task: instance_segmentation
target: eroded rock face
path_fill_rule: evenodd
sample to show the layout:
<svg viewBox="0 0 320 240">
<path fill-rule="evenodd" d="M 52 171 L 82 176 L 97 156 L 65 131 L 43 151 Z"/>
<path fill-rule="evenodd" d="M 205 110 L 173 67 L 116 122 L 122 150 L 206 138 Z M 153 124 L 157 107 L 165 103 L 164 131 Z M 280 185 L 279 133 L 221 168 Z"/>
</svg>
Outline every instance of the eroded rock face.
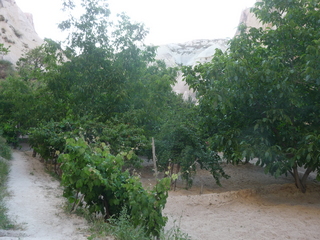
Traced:
<svg viewBox="0 0 320 240">
<path fill-rule="evenodd" d="M 4 56 L 0 56 L 1 59 L 7 60 L 14 64 L 16 63 L 23 53 L 28 51 L 42 44 L 43 41 L 38 35 L 35 31 L 32 15 L 22 12 L 20 8 L 17 5 L 14 0 L 0 0 L 0 43 L 4 44 L 5 47 L 9 47 L 10 52 Z"/>
<path fill-rule="evenodd" d="M 164 60 L 168 67 L 187 66 L 193 66 L 197 64 L 211 61 L 216 49 L 226 50 L 228 46 L 228 39 L 221 39 L 207 40 L 203 39 L 201 40 L 196 40 L 184 43 L 170 44 L 160 46 L 157 50 L 157 55 L 155 59 Z M 194 98 L 196 96 L 193 92 L 183 80 L 182 82 L 182 73 L 178 73 L 177 82 L 173 88 L 175 92 L 183 95 L 184 99 L 190 97 Z"/>
<path fill-rule="evenodd" d="M 252 27 L 255 28 L 260 28 L 260 27 L 264 28 L 264 29 L 268 27 L 270 28 L 274 27 L 270 24 L 262 24 L 259 19 L 258 20 L 254 14 L 250 12 L 251 8 L 246 8 L 248 9 L 243 10 L 240 17 L 239 24 L 243 24 L 250 28 Z M 239 33 L 239 31 L 237 31 L 236 34 L 237 36 Z"/>
<path fill-rule="evenodd" d="M 196 40 L 184 43 L 176 43 L 164 45 L 160 46 L 157 50 L 157 54 L 156 58 L 164 60 L 168 66 L 173 67 L 181 65 L 187 66 L 186 65 L 192 66 L 196 64 L 210 61 L 215 52 L 216 47 L 217 48 L 225 51 L 227 48 L 228 39 L 219 39 L 209 40 L 203 39 L 201 40 Z"/>
</svg>

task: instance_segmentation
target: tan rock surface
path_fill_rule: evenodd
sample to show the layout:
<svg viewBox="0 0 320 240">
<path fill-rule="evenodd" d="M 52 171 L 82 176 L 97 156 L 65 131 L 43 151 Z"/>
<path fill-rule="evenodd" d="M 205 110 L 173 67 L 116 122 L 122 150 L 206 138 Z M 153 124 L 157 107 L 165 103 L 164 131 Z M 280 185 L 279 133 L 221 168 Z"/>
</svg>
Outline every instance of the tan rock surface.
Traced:
<svg viewBox="0 0 320 240">
<path fill-rule="evenodd" d="M 33 19 L 31 14 L 22 12 L 20 8 L 17 5 L 14 0 L 0 0 L 0 43 L 4 44 L 5 47 L 10 47 L 10 51 L 8 55 L 0 56 L 2 58 L 11 62 L 15 64 L 18 59 L 20 58 L 23 53 L 38 46 L 42 44 L 43 42 L 35 31 L 34 26 Z"/>
</svg>

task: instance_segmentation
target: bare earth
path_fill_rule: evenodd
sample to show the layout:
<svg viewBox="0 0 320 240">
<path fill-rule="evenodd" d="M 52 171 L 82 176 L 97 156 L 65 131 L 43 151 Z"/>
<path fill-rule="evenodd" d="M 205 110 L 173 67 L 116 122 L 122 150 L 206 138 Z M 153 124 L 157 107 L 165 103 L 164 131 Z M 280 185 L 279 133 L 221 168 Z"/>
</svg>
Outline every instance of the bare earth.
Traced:
<svg viewBox="0 0 320 240">
<path fill-rule="evenodd" d="M 290 176 L 276 179 L 263 173 L 263 169 L 250 164 L 236 166 L 226 165 L 225 170 L 232 178 L 222 181 L 223 187 L 218 187 L 208 172 L 201 170 L 195 178 L 193 189 L 185 190 L 183 181 L 179 180 L 176 191 L 171 191 L 164 212 L 169 218 L 167 229 L 171 228 L 174 224 L 179 226 L 182 231 L 188 233 L 192 238 L 201 240 L 224 239 L 320 239 L 320 184 L 311 177 L 309 180 L 307 194 L 302 194 L 296 189 Z M 77 240 L 86 239 L 86 222 L 76 216 L 66 215 L 62 208 L 65 201 L 62 196 L 62 190 L 58 182 L 45 172 L 43 165 L 35 158 L 31 158 L 31 151 L 14 151 L 10 176 L 8 187 L 11 194 L 7 204 L 10 216 L 23 226 L 23 230 L 12 232 L 0 231 L 0 240 L 14 239 L 39 240 Z M 150 166 L 143 169 L 141 173 L 142 181 L 146 187 L 155 183 Z"/>
<path fill-rule="evenodd" d="M 307 193 L 303 194 L 294 186 L 292 176 L 277 178 L 264 174 L 263 168 L 250 164 L 236 166 L 228 165 L 224 167 L 226 173 L 232 177 L 227 180 L 222 180 L 222 187 L 217 186 L 212 176 L 206 171 L 200 170 L 195 178 L 193 187 L 189 190 L 185 190 L 185 184 L 180 180 L 175 191 L 170 192 L 168 201 L 164 212 L 169 217 L 168 228 L 175 224 L 184 232 L 188 233 L 193 239 L 203 240 L 222 239 L 247 239 L 257 240 L 266 239 L 299 239 L 303 240 L 310 239 L 320 239 L 320 185 L 314 180 L 315 174 L 309 178 Z M 151 171 L 142 171 L 142 178 L 147 186 L 153 182 Z"/>
<path fill-rule="evenodd" d="M 0 230 L 0 240 L 14 240 L 12 239 L 35 240 L 78 240 L 87 239 L 85 232 L 86 227 L 86 222 L 82 219 L 74 215 L 67 215 L 62 208 L 65 201 L 62 195 L 62 189 L 59 185 L 59 182 L 53 179 L 50 175 L 45 172 L 44 166 L 38 159 L 31 157 L 31 151 L 13 151 L 13 160 L 11 160 L 11 170 L 9 175 L 8 188 L 10 195 L 11 195 L 7 201 L 7 206 L 9 210 L 9 216 L 19 224 L 23 229 L 19 231 L 4 231 Z"/>
</svg>

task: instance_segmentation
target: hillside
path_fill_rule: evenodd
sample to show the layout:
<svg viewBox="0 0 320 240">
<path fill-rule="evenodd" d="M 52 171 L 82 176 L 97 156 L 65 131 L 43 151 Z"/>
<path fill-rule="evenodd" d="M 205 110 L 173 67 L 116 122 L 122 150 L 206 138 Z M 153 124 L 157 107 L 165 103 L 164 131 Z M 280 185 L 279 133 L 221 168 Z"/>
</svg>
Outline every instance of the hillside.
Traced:
<svg viewBox="0 0 320 240">
<path fill-rule="evenodd" d="M 34 26 L 32 14 L 22 12 L 20 8 L 17 5 L 14 0 L 0 0 L 0 43 L 4 44 L 4 46 L 10 48 L 10 53 L 4 56 L 0 56 L 1 59 L 7 60 L 15 64 L 18 59 L 20 58 L 23 53 L 38 46 L 42 44 L 43 42 L 35 31 Z"/>
</svg>

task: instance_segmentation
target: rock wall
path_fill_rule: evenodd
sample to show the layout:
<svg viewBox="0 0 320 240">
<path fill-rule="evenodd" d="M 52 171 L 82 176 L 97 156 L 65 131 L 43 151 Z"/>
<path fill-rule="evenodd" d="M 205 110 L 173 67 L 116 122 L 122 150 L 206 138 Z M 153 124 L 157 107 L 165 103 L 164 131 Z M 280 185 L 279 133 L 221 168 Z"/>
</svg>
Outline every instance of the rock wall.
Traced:
<svg viewBox="0 0 320 240">
<path fill-rule="evenodd" d="M 215 39 L 213 40 L 196 40 L 184 43 L 176 43 L 164 45 L 160 46 L 157 50 L 157 59 L 161 59 L 165 61 L 168 66 L 172 67 L 182 65 L 187 65 L 191 66 L 196 64 L 210 61 L 215 52 L 216 48 L 220 49 L 224 51 L 227 49 L 227 44 L 228 40 L 224 39 Z"/>
<path fill-rule="evenodd" d="M 2 56 L 0 54 L 0 59 L 8 60 L 14 64 L 16 63 L 23 53 L 40 45 L 44 42 L 38 35 L 35 31 L 32 15 L 27 13 L 22 12 L 20 8 L 17 5 L 14 0 L 0 0 L 0 43 L 4 44 L 5 47 L 9 47 L 10 52 L 6 55 Z"/>
<path fill-rule="evenodd" d="M 258 20 L 254 14 L 250 12 L 250 9 L 252 8 L 248 8 L 244 10 L 243 10 L 240 17 L 239 24 L 244 24 L 248 27 L 259 28 L 261 27 L 265 29 L 265 28 L 269 27 L 272 28 L 272 25 L 268 24 L 263 24 Z M 239 31 L 237 31 L 235 35 L 238 35 L 239 33 Z"/>
<path fill-rule="evenodd" d="M 199 63 L 210 62 L 217 48 L 225 51 L 228 46 L 228 39 L 215 39 L 213 40 L 196 40 L 184 43 L 176 43 L 159 46 L 157 50 L 157 55 L 155 59 L 164 60 L 168 67 L 187 66 L 193 66 Z M 178 73 L 177 82 L 173 88 L 174 91 L 179 94 L 182 94 L 185 99 L 189 97 L 195 98 L 195 94 L 193 92 L 183 80 L 182 82 L 182 73 Z"/>
</svg>

